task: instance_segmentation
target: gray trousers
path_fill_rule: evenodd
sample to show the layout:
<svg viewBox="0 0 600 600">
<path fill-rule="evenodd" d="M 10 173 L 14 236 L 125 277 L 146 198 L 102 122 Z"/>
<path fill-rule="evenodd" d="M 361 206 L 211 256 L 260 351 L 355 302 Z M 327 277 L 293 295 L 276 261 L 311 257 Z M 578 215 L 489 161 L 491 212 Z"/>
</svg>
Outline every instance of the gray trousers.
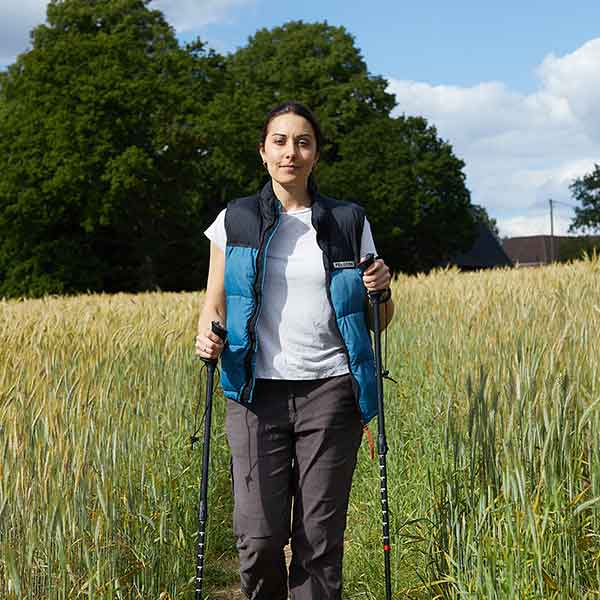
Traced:
<svg viewBox="0 0 600 600">
<path fill-rule="evenodd" d="M 292 556 L 289 571 L 289 589 L 293 600 L 337 600 L 341 598 L 343 541 L 350 488 L 362 432 L 360 415 L 353 391 L 350 374 L 309 381 L 257 380 L 253 405 L 249 408 L 228 400 L 226 427 L 231 450 L 234 499 L 234 529 L 240 561 L 241 586 L 248 598 L 256 600 L 285 600 L 288 596 L 288 576 L 283 549 L 291 537 Z"/>
</svg>

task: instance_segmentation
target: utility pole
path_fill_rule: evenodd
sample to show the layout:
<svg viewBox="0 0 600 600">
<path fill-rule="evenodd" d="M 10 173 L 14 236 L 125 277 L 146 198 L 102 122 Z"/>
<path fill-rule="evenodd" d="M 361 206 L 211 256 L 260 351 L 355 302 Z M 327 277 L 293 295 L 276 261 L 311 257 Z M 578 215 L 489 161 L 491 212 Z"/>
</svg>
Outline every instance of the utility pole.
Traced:
<svg viewBox="0 0 600 600">
<path fill-rule="evenodd" d="M 554 234 L 554 211 L 555 205 L 561 205 L 567 207 L 571 209 L 576 209 L 577 207 L 571 204 L 565 202 L 554 200 L 550 198 L 549 200 L 550 214 L 550 249 L 551 263 L 559 259 L 560 249 L 560 244 L 557 252 L 555 241 L 556 242 Z M 546 250 L 546 245 L 544 245 L 544 249 Z M 545 253 L 545 257 L 547 256 Z"/>
<path fill-rule="evenodd" d="M 550 223 L 551 227 L 550 242 L 550 262 L 553 263 L 555 259 L 554 250 L 554 230 L 553 207 L 553 200 L 549 198 L 550 212 Z"/>
</svg>

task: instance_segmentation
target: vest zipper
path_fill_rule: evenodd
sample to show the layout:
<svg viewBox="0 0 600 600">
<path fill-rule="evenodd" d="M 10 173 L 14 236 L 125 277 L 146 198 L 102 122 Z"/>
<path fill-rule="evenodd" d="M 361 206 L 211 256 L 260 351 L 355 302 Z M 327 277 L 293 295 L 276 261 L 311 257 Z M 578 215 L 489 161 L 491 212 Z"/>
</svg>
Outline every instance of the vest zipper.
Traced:
<svg viewBox="0 0 600 600">
<path fill-rule="evenodd" d="M 275 219 L 263 232 L 260 239 L 256 262 L 256 273 L 253 288 L 256 304 L 255 310 L 250 319 L 248 324 L 249 348 L 244 360 L 246 375 L 246 379 L 244 384 L 240 393 L 240 401 L 243 403 L 250 403 L 253 395 L 255 380 L 254 371 L 252 368 L 252 361 L 257 349 L 257 345 L 256 326 L 261 312 L 264 281 L 266 266 L 266 260 L 268 247 L 278 227 L 280 219 L 279 208 L 277 205 L 275 209 L 276 212 Z"/>
</svg>

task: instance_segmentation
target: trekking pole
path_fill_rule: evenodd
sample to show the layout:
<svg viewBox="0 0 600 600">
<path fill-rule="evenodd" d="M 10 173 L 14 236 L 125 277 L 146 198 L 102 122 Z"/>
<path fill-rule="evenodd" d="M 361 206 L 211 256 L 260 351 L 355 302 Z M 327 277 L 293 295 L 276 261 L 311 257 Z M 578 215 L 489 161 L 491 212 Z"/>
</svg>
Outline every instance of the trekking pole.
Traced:
<svg viewBox="0 0 600 600">
<path fill-rule="evenodd" d="M 368 292 L 368 296 L 372 311 L 372 320 L 374 336 L 376 377 L 377 385 L 378 425 L 378 452 L 380 473 L 382 518 L 385 579 L 386 600 L 391 600 L 391 568 L 390 557 L 391 547 L 389 533 L 389 516 L 386 457 L 388 449 L 385 431 L 384 408 L 382 355 L 381 348 L 381 326 L 379 310 L 382 295 L 381 291 Z M 375 260 L 373 254 L 369 254 L 359 265 L 363 273 Z"/>
<path fill-rule="evenodd" d="M 205 405 L 205 416 L 202 461 L 202 476 L 199 497 L 197 558 L 196 575 L 195 600 L 202 600 L 202 590 L 204 563 L 205 541 L 206 524 L 208 516 L 208 507 L 207 503 L 208 487 L 209 461 L 213 387 L 214 375 L 218 359 L 200 359 L 205 363 L 207 370 Z M 227 332 L 218 321 L 213 321 L 211 325 L 212 332 L 225 341 Z M 192 436 L 192 445 L 195 440 Z"/>
</svg>

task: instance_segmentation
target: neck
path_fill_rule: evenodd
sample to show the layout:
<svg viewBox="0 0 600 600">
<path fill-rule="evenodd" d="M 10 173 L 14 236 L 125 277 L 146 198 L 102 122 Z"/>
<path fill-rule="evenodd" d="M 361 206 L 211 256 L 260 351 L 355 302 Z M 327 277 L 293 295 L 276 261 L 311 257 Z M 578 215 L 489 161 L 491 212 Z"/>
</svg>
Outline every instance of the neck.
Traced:
<svg viewBox="0 0 600 600">
<path fill-rule="evenodd" d="M 306 187 L 287 186 L 285 187 L 275 181 L 272 181 L 273 190 L 276 197 L 278 198 L 286 212 L 310 207 L 312 204 L 312 198 Z"/>
</svg>

